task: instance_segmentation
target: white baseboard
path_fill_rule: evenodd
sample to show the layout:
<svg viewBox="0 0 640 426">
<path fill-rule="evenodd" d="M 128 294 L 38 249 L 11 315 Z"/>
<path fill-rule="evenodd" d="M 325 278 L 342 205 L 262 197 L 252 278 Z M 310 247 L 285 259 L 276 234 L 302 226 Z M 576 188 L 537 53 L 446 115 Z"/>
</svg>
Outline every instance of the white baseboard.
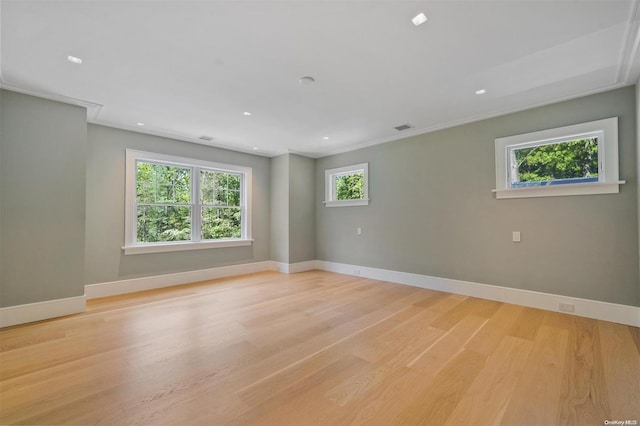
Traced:
<svg viewBox="0 0 640 426">
<path fill-rule="evenodd" d="M 295 263 L 290 264 L 281 262 L 275 262 L 277 271 L 283 273 L 290 274 L 308 271 L 310 270 L 317 269 L 316 264 L 317 260 L 310 260 L 312 261 L 307 261 Z"/>
<path fill-rule="evenodd" d="M 155 276 L 143 277 L 109 282 L 85 285 L 85 294 L 88 299 L 92 299 L 160 288 L 232 276 L 271 270 L 278 270 L 277 262 L 269 261 L 264 261 L 221 267 L 191 271 Z"/>
<path fill-rule="evenodd" d="M 72 297 L 46 301 L 0 308 L 0 327 L 4 327 L 48 319 L 63 316 L 85 312 L 86 309 L 85 296 Z"/>
<path fill-rule="evenodd" d="M 440 291 L 509 303 L 552 311 L 559 311 L 559 303 L 574 305 L 574 315 L 640 327 L 640 307 L 631 306 L 538 292 L 403 272 L 316 260 L 289 264 L 271 261 L 259 262 L 156 276 L 137 278 L 89 285 L 85 285 L 85 296 L 81 296 L 22 305 L 0 308 L 0 327 L 4 327 L 78 313 L 84 312 L 86 308 L 85 300 L 190 283 L 250 273 L 271 270 L 289 274 L 317 269 Z"/>
<path fill-rule="evenodd" d="M 344 274 L 358 276 L 390 282 L 451 293 L 481 298 L 552 311 L 559 311 L 559 303 L 574 305 L 575 309 L 571 314 L 579 316 L 602 320 L 640 327 L 640 307 L 631 306 L 538 292 L 450 279 L 353 265 L 316 260 L 314 265 L 317 269 Z"/>
</svg>

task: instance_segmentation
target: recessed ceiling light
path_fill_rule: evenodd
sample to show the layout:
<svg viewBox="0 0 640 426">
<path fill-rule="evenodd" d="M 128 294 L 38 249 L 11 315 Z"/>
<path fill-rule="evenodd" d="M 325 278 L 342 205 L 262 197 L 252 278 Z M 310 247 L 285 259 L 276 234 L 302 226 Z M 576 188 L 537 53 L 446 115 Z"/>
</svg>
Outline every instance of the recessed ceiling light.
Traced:
<svg viewBox="0 0 640 426">
<path fill-rule="evenodd" d="M 411 20 L 415 26 L 418 26 L 422 24 L 427 21 L 427 18 L 425 14 L 423 13 L 421 13 L 417 15 Z"/>
<path fill-rule="evenodd" d="M 69 55 L 67 58 L 68 61 L 78 64 L 81 64 L 83 59 Z"/>
<path fill-rule="evenodd" d="M 299 83 L 303 85 L 312 85 L 314 82 L 315 84 L 315 79 L 312 77 L 308 76 L 304 76 L 299 79 Z"/>
<path fill-rule="evenodd" d="M 253 114 L 250 112 L 245 111 L 243 114 L 246 116 L 250 116 Z"/>
<path fill-rule="evenodd" d="M 482 89 L 478 90 L 475 92 L 477 95 L 481 95 L 486 93 L 487 92 L 486 89 Z"/>
<path fill-rule="evenodd" d="M 259 148 L 257 147 L 253 147 L 253 150 L 259 150 Z"/>
<path fill-rule="evenodd" d="M 328 136 L 324 136 L 323 138 L 324 140 L 328 140 L 330 138 Z"/>
<path fill-rule="evenodd" d="M 146 124 L 139 122 L 135 124 L 139 125 L 137 126 L 143 126 Z"/>
</svg>

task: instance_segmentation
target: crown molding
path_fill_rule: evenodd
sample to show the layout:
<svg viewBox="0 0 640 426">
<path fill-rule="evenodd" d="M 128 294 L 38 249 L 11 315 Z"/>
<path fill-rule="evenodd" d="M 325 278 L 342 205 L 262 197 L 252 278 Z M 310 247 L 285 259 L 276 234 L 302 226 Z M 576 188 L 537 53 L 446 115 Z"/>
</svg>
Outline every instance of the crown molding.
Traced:
<svg viewBox="0 0 640 426">
<path fill-rule="evenodd" d="M 616 75 L 616 83 L 621 83 L 634 84 L 638 76 L 640 66 L 638 57 L 638 53 L 640 46 L 640 0 L 633 0 L 630 5 L 629 16 L 626 32 Z"/>
<path fill-rule="evenodd" d="M 500 109 L 481 114 L 474 115 L 466 118 L 432 126 L 415 129 L 403 132 L 399 135 L 377 139 L 358 144 L 326 151 L 322 153 L 314 154 L 308 154 L 313 158 L 321 158 L 343 153 L 350 152 L 369 147 L 434 132 L 463 125 L 477 122 L 488 119 L 494 118 L 562 102 L 621 88 L 635 84 L 634 81 L 629 83 L 616 83 L 604 86 L 597 89 L 589 90 L 568 96 L 554 98 L 547 101 L 510 108 Z"/>
<path fill-rule="evenodd" d="M 104 105 L 98 103 L 54 93 L 49 92 L 10 82 L 0 78 L 0 88 L 28 95 L 59 102 L 86 108 L 87 112 L 87 120 L 92 121 L 97 119 Z"/>
</svg>

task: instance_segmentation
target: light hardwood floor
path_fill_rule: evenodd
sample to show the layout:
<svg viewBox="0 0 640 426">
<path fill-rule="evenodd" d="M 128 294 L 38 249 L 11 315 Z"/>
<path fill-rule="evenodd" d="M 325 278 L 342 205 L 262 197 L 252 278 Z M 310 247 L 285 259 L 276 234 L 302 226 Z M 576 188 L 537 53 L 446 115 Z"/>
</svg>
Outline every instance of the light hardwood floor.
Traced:
<svg viewBox="0 0 640 426">
<path fill-rule="evenodd" d="M 270 272 L 89 301 L 88 313 L 0 330 L 0 424 L 206 425 L 341 425 L 345 424 L 510 425 L 603 425 L 606 420 L 640 420 L 640 336 L 637 328 L 495 302 L 325 272 L 315 271 L 291 275 Z"/>
</svg>

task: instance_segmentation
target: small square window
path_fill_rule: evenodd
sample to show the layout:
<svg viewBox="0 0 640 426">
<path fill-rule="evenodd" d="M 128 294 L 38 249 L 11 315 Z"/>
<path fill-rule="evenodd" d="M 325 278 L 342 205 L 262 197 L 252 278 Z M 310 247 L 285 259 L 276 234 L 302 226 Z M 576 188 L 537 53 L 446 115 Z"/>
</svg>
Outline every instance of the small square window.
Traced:
<svg viewBox="0 0 640 426">
<path fill-rule="evenodd" d="M 618 193 L 620 184 L 625 182 L 618 180 L 618 160 L 617 117 L 607 119 L 497 139 L 495 141 L 496 169 L 496 198 L 518 198 Z"/>
<path fill-rule="evenodd" d="M 357 206 L 368 205 L 369 200 L 368 195 L 368 163 L 363 163 L 355 165 L 332 169 L 325 170 L 325 204 L 327 207 L 350 206 Z"/>
</svg>

